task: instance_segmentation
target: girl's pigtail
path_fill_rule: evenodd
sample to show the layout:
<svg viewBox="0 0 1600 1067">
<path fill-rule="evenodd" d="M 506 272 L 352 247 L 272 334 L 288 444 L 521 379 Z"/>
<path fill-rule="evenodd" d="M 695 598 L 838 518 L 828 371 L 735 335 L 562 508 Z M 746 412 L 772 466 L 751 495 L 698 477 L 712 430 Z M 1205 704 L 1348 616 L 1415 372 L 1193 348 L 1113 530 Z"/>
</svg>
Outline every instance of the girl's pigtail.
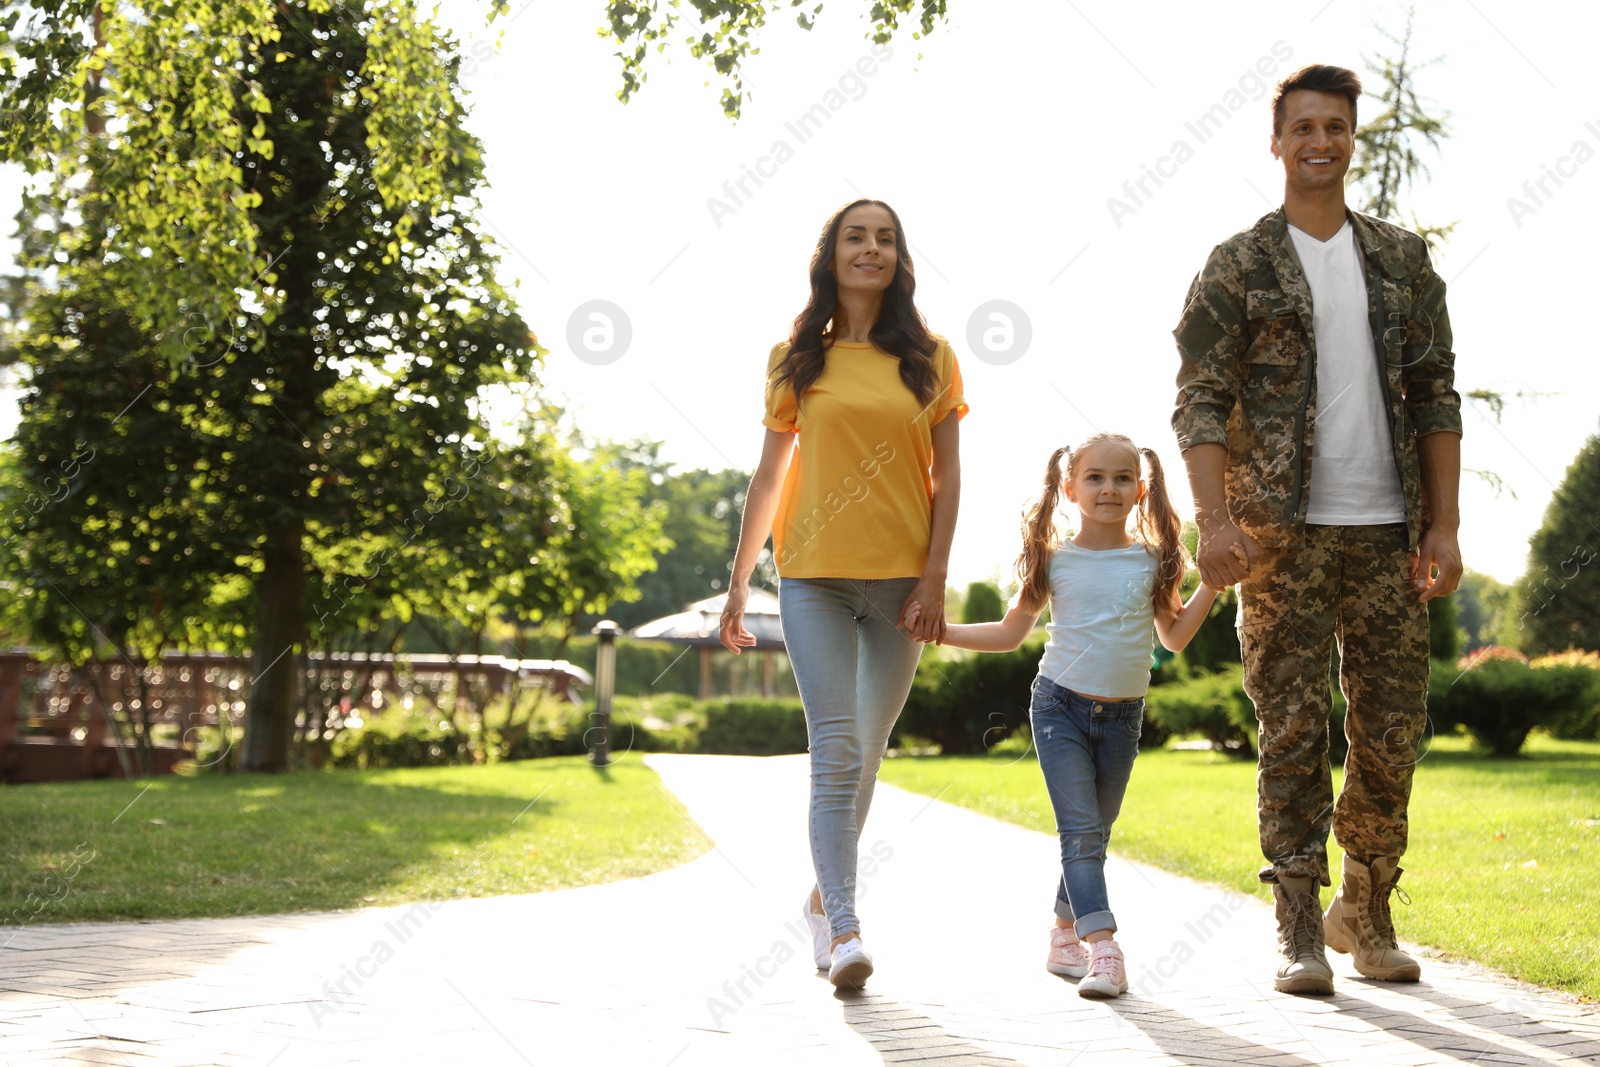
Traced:
<svg viewBox="0 0 1600 1067">
<path fill-rule="evenodd" d="M 1056 546 L 1054 519 L 1062 480 L 1061 460 L 1070 456 L 1070 448 L 1062 447 L 1053 452 L 1048 463 L 1042 493 L 1025 514 L 1022 525 L 1023 547 L 1014 567 L 1020 584 L 1019 605 L 1023 610 L 1033 612 L 1041 611 L 1049 599 L 1049 562 Z"/>
<path fill-rule="evenodd" d="M 1181 607 L 1180 589 L 1188 568 L 1187 552 L 1181 540 L 1182 524 L 1169 498 L 1164 472 L 1158 456 L 1152 449 L 1142 447 L 1139 451 L 1149 468 L 1145 498 L 1139 503 L 1137 523 L 1142 539 L 1157 547 L 1159 565 L 1152 599 L 1158 610 L 1176 610 Z"/>
</svg>

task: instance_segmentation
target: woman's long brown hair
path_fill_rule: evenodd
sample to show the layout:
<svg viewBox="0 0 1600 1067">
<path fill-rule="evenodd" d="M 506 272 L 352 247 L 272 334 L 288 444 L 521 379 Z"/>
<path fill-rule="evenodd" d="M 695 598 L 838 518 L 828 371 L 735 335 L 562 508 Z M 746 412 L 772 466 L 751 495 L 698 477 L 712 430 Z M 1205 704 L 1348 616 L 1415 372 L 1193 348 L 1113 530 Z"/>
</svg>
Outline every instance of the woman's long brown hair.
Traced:
<svg viewBox="0 0 1600 1067">
<path fill-rule="evenodd" d="M 1174 612 L 1181 609 L 1180 589 L 1190 561 L 1181 539 L 1182 525 L 1168 494 L 1164 470 L 1157 454 L 1149 448 L 1140 448 L 1124 435 L 1098 432 L 1074 449 L 1065 447 L 1054 450 L 1048 462 L 1042 492 L 1025 514 L 1022 526 L 1024 544 L 1015 566 L 1021 589 L 1018 602 L 1025 611 L 1038 612 L 1050 601 L 1049 562 L 1057 546 L 1054 518 L 1063 481 L 1062 457 L 1069 459 L 1064 476 L 1069 480 L 1076 471 L 1078 459 L 1088 447 L 1103 442 L 1113 442 L 1144 458 L 1146 469 L 1146 494 L 1136 507 L 1136 537 L 1157 554 L 1158 570 L 1152 593 L 1154 607 Z"/>
<path fill-rule="evenodd" d="M 824 371 L 826 349 L 832 342 L 831 325 L 838 305 L 838 282 L 831 268 L 844 215 L 853 208 L 864 205 L 880 206 L 889 216 L 894 227 L 897 263 L 877 321 L 868 334 L 875 347 L 898 358 L 900 378 L 923 406 L 933 401 L 937 386 L 937 374 L 932 359 L 938 344 L 914 304 L 915 278 L 910 250 L 898 214 L 884 202 L 862 197 L 844 205 L 829 218 L 823 228 L 809 267 L 811 294 L 806 306 L 793 322 L 788 353 L 773 372 L 773 388 L 791 387 L 799 404 Z"/>
</svg>

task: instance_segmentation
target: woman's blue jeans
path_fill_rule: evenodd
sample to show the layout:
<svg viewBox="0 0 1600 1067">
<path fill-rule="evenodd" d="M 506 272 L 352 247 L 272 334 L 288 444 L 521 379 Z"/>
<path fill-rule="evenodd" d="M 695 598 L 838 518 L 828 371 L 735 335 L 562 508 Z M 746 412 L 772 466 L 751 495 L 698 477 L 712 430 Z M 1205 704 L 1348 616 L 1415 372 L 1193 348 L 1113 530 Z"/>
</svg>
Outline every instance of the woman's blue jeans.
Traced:
<svg viewBox="0 0 1600 1067">
<path fill-rule="evenodd" d="M 780 582 L 779 607 L 785 643 L 804 707 L 808 731 L 811 773 L 809 836 L 818 886 L 834 938 L 860 928 L 855 910 L 858 840 L 872 800 L 876 775 L 887 747 L 887 740 L 909 693 L 922 646 L 897 627 L 903 603 L 918 581 L 917 577 L 882 579 L 786 578 Z"/>
<path fill-rule="evenodd" d="M 1054 810 L 1061 847 L 1062 875 L 1056 891 L 1055 915 L 1072 922 L 1080 938 L 1097 930 L 1117 930 L 1105 883 L 1104 865 L 1113 822 L 1117 818 L 1138 750 L 1145 701 L 1106 702 L 1093 700 L 1059 685 L 1040 674 L 1033 683 L 1030 715 L 1034 744 Z"/>
</svg>

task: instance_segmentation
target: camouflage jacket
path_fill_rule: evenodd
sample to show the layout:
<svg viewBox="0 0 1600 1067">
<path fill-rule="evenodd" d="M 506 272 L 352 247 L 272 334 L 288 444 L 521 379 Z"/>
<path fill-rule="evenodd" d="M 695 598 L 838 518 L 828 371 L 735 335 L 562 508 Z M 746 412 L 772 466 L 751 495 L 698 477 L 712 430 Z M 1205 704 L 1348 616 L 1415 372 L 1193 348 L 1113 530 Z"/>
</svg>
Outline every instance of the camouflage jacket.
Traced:
<svg viewBox="0 0 1600 1067">
<path fill-rule="evenodd" d="M 1212 442 L 1227 446 L 1226 494 L 1232 519 L 1260 544 L 1294 544 L 1303 531 L 1312 474 L 1317 405 L 1312 296 L 1280 208 L 1216 247 L 1191 286 L 1175 335 L 1182 360 L 1173 423 L 1181 449 Z M 1417 437 L 1437 431 L 1461 432 L 1460 399 L 1453 387 L 1454 356 L 1443 281 L 1434 273 L 1422 237 L 1382 221 L 1350 211 L 1350 218 L 1366 274 L 1369 321 L 1388 398 L 1387 413 L 1396 464 L 1405 498 L 1409 543 L 1414 550 L 1426 524 Z"/>
</svg>

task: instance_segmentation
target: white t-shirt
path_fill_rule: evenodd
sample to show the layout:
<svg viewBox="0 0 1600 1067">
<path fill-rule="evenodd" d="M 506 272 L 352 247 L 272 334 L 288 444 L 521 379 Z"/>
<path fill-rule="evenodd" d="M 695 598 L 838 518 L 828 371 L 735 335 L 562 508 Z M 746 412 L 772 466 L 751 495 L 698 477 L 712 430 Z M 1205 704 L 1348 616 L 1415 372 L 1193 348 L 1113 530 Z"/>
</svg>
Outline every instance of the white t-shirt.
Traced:
<svg viewBox="0 0 1600 1067">
<path fill-rule="evenodd" d="M 1312 293 L 1316 359 L 1317 406 L 1307 522 L 1331 525 L 1373 525 L 1406 521 L 1405 501 L 1396 465 L 1386 413 L 1387 398 L 1380 377 L 1368 312 L 1368 293 L 1353 230 L 1349 221 L 1326 243 L 1291 225 L 1288 229 Z"/>
<path fill-rule="evenodd" d="M 1159 563 L 1140 542 L 1123 549 L 1089 550 L 1064 539 L 1050 561 L 1050 620 L 1046 627 L 1048 636 L 1039 671 L 1057 684 L 1078 692 L 1111 698 L 1142 697 L 1149 688 L 1154 618 L 1152 594 Z"/>
</svg>

